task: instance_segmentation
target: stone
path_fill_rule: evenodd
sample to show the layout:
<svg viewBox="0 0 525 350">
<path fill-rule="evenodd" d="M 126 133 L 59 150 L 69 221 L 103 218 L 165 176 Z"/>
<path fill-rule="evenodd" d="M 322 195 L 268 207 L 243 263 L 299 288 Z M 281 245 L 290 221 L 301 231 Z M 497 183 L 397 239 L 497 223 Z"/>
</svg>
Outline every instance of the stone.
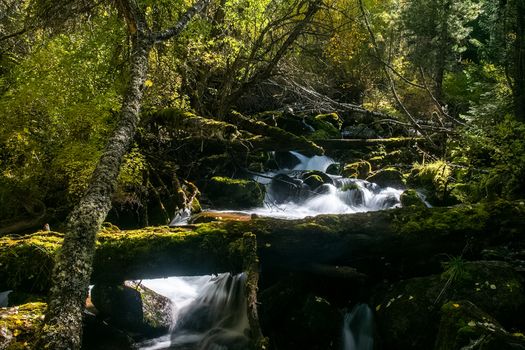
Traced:
<svg viewBox="0 0 525 350">
<path fill-rule="evenodd" d="M 405 183 L 403 176 L 400 171 L 394 168 L 385 168 L 387 169 L 382 169 L 367 177 L 366 180 L 370 182 L 375 183 L 382 187 L 391 187 L 400 189 L 406 188 Z"/>
<path fill-rule="evenodd" d="M 364 161 L 353 162 L 355 163 L 350 163 L 345 165 L 342 171 L 343 176 L 350 178 L 365 179 L 367 178 L 371 171 L 371 166 L 369 162 L 362 160 Z"/>
<path fill-rule="evenodd" d="M 262 185 L 252 180 L 234 179 L 226 177 L 217 177 L 219 176 L 210 178 L 204 191 L 205 195 L 214 207 L 228 209 L 244 209 L 262 206 L 263 204 L 265 193 L 265 187 Z"/>
<path fill-rule="evenodd" d="M 412 189 L 408 189 L 403 192 L 400 197 L 401 204 L 403 207 L 412 206 L 423 208 L 427 206 L 426 205 L 416 190 Z"/>
</svg>

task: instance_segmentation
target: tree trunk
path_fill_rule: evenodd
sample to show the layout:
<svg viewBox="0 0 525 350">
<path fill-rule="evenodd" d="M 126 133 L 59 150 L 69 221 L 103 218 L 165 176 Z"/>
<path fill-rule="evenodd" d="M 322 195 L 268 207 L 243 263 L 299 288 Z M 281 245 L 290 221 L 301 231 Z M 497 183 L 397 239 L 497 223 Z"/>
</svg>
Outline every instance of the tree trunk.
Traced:
<svg viewBox="0 0 525 350">
<path fill-rule="evenodd" d="M 515 54 L 515 65 L 514 99 L 516 119 L 522 122 L 525 122 L 525 0 L 516 0 L 516 12 L 517 16 L 516 29 Z"/>
<path fill-rule="evenodd" d="M 53 274 L 53 284 L 45 322 L 37 348 L 42 349 L 79 349 L 81 344 L 82 317 L 90 279 L 95 248 L 96 235 L 111 206 L 111 196 L 114 190 L 122 161 L 134 137 L 139 118 L 140 107 L 143 93 L 142 91 L 148 68 L 148 56 L 153 43 L 149 37 L 141 36 L 138 31 L 132 42 L 131 68 L 129 85 L 123 101 L 120 120 L 111 137 L 92 177 L 85 195 L 69 216 L 67 222 L 67 233 L 57 258 Z"/>
</svg>

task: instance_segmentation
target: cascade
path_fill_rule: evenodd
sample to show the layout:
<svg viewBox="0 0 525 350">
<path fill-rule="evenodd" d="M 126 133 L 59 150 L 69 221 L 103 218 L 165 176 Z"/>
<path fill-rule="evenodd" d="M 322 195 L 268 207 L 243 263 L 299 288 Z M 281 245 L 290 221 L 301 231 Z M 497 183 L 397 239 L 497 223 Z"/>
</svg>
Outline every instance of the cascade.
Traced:
<svg viewBox="0 0 525 350">
<path fill-rule="evenodd" d="M 382 188 L 376 184 L 363 180 L 344 178 L 340 176 L 328 175 L 331 179 L 333 184 L 327 183 L 314 190 L 307 189 L 301 184 L 303 180 L 296 180 L 293 176 L 309 171 L 319 171 L 324 172 L 335 160 L 325 156 L 307 157 L 297 152 L 290 152 L 301 162 L 292 169 L 281 169 L 276 172 L 268 173 L 263 176 L 254 176 L 254 180 L 267 185 L 267 190 L 265 200 L 265 206 L 245 211 L 251 214 L 292 219 L 323 214 L 344 214 L 389 209 L 399 206 L 402 190 L 389 187 Z M 283 174 L 293 181 L 293 185 L 297 186 L 297 190 L 288 189 L 289 193 L 284 195 L 287 199 L 283 200 L 283 186 L 273 186 L 271 182 L 281 181 L 285 182 L 291 180 L 280 180 Z M 268 181 L 272 176 L 274 180 Z"/>
<path fill-rule="evenodd" d="M 179 277 L 142 281 L 143 285 L 171 299 L 174 306 L 173 324 L 169 335 L 139 344 L 138 348 L 144 350 L 169 349 L 220 350 L 236 350 L 245 349 L 249 341 L 248 333 L 249 329 L 245 291 L 246 274 L 232 275 L 228 273 L 224 273 L 217 276 Z"/>
<path fill-rule="evenodd" d="M 343 329 L 343 350 L 373 350 L 373 314 L 371 309 L 365 304 L 358 304 L 353 308 L 351 312 L 347 313 L 344 318 Z"/>
</svg>

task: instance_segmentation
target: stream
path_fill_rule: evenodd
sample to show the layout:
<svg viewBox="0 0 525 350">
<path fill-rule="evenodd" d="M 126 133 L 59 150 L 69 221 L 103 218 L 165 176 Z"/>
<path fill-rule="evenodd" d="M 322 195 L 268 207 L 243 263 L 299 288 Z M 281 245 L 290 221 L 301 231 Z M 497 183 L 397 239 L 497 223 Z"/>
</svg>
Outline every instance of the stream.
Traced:
<svg viewBox="0 0 525 350">
<path fill-rule="evenodd" d="M 139 343 L 136 348 L 144 350 L 171 349 L 225 350 L 244 349 L 248 343 L 249 326 L 246 311 L 246 299 L 244 295 L 245 274 L 233 275 L 226 273 L 215 276 L 174 277 L 141 281 L 145 286 L 170 299 L 174 305 L 173 324 L 169 335 Z M 290 169 L 285 167 L 276 171 L 253 176 L 254 180 L 266 186 L 266 193 L 263 207 L 242 210 L 241 212 L 251 214 L 289 219 L 303 218 L 320 214 L 344 214 L 388 209 L 400 206 L 400 196 L 403 191 L 395 188 L 382 188 L 376 184 L 362 180 L 345 178 L 333 175 L 325 175 L 328 167 L 335 161 L 325 156 L 308 157 L 296 152 L 290 152 L 299 162 Z M 357 304 L 352 311 L 345 313 L 341 327 L 341 345 L 343 350 L 373 350 L 373 327 L 372 312 L 366 304 Z M 301 189 L 302 182 L 295 177 L 310 171 L 321 172 L 330 179 L 315 192 L 298 190 L 292 196 L 281 194 L 290 180 Z M 220 212 L 235 212 L 229 209 Z"/>
</svg>

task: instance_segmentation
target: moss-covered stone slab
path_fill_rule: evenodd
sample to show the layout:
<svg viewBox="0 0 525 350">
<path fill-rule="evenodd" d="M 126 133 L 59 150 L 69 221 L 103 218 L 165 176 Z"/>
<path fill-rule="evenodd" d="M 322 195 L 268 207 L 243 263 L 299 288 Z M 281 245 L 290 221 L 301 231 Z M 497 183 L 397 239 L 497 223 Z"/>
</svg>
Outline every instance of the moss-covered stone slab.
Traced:
<svg viewBox="0 0 525 350">
<path fill-rule="evenodd" d="M 0 308 L 0 349 L 13 350 L 31 349 L 32 342 L 37 331 L 43 322 L 45 309 L 48 306 L 44 303 L 36 302 L 13 307 L 4 308 Z"/>
<path fill-rule="evenodd" d="M 235 247 L 246 232 L 252 232 L 257 238 L 258 253 L 263 269 L 306 270 L 317 264 L 329 266 L 352 266 L 365 273 L 380 277 L 386 274 L 412 275 L 436 271 L 446 255 L 459 255 L 468 242 L 470 254 L 478 254 L 484 248 L 521 241 L 525 235 L 525 203 L 519 202 L 498 202 L 448 208 L 402 208 L 384 211 L 343 215 L 325 215 L 297 220 L 288 220 L 269 218 L 254 218 L 249 221 L 222 221 L 176 228 L 156 227 L 127 231 L 110 228 L 104 229 L 98 236 L 92 281 L 116 281 L 182 275 L 208 274 L 216 272 L 240 271 L 242 267 L 242 254 Z M 39 232 L 26 237 L 4 237 L 0 239 L 0 290 L 23 290 L 42 293 L 47 291 L 53 259 L 62 239 L 60 234 L 52 232 Z"/>
</svg>

